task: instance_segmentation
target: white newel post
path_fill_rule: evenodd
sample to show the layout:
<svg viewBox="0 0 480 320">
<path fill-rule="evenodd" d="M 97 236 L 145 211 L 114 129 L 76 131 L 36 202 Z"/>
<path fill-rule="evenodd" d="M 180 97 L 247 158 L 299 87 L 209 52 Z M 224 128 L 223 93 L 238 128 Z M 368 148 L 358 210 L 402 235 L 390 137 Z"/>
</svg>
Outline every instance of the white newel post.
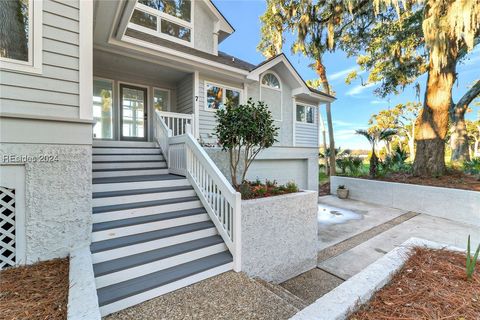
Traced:
<svg viewBox="0 0 480 320">
<path fill-rule="evenodd" d="M 233 238 L 235 251 L 234 254 L 234 271 L 239 272 L 241 271 L 241 256 L 242 252 L 241 244 L 242 246 L 241 235 L 241 219 L 242 221 L 241 214 L 241 195 L 238 191 L 235 196 L 234 219 L 234 233 Z"/>
</svg>

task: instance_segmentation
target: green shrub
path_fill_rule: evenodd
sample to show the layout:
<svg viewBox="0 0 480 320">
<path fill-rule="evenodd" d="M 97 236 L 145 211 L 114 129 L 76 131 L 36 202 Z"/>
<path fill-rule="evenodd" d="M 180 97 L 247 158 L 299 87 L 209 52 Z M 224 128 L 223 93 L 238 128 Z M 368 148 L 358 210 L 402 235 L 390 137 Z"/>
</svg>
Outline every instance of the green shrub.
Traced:
<svg viewBox="0 0 480 320">
<path fill-rule="evenodd" d="M 465 173 L 466 173 L 474 175 L 480 175 L 480 158 L 474 158 L 470 161 L 465 161 L 463 165 L 463 169 Z"/>
<path fill-rule="evenodd" d="M 299 190 L 298 186 L 293 182 L 289 182 L 284 185 L 278 185 L 277 181 L 266 180 L 265 183 L 261 183 L 259 179 L 255 181 L 245 181 L 239 186 L 238 190 L 241 194 L 244 200 L 248 199 L 252 199 L 272 196 L 298 192 Z"/>
</svg>

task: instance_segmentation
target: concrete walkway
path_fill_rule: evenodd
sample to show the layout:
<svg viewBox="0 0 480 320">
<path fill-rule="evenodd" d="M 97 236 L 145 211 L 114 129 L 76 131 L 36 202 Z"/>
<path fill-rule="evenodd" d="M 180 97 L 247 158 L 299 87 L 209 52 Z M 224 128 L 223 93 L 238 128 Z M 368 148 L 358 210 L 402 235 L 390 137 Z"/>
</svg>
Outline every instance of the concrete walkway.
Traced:
<svg viewBox="0 0 480 320">
<path fill-rule="evenodd" d="M 415 214 L 411 216 L 407 216 L 405 220 L 393 225 L 378 233 L 374 233 L 352 246 L 346 246 L 346 250 L 340 250 L 326 259 L 320 259 L 317 267 L 342 279 L 348 279 L 385 254 L 411 237 L 417 237 L 462 248 L 466 248 L 468 234 L 471 235 L 473 244 L 480 243 L 480 227 L 465 224 L 424 214 Z M 393 213 L 396 209 L 377 207 L 379 206 L 351 200 L 345 201 L 332 196 L 319 198 L 321 202 L 327 201 L 331 205 L 343 208 L 361 208 L 373 215 L 383 211 Z M 341 225 L 327 226 L 326 234 L 331 238 L 334 230 L 341 230 L 340 235 L 348 230 L 351 237 L 343 242 L 355 241 L 355 236 L 361 236 L 369 231 L 361 231 L 365 228 L 359 226 L 359 220 L 353 220 Z M 370 221 L 382 221 L 378 218 Z M 377 228 L 384 226 L 380 223 Z M 328 242 L 334 242 L 330 238 Z"/>
</svg>

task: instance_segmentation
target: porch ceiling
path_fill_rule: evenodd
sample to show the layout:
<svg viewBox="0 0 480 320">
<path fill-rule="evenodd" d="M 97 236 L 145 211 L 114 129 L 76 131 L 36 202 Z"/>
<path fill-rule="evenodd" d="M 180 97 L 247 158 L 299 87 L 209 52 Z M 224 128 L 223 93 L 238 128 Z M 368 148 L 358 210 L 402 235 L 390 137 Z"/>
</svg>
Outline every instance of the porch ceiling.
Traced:
<svg viewBox="0 0 480 320">
<path fill-rule="evenodd" d="M 188 73 L 180 70 L 142 60 L 136 59 L 131 57 L 100 50 L 94 50 L 93 61 L 94 74 L 101 72 L 108 71 L 108 73 L 120 72 L 124 74 L 130 74 L 136 76 L 136 78 L 142 77 L 148 80 L 160 80 L 166 83 L 176 83 L 185 77 Z"/>
</svg>

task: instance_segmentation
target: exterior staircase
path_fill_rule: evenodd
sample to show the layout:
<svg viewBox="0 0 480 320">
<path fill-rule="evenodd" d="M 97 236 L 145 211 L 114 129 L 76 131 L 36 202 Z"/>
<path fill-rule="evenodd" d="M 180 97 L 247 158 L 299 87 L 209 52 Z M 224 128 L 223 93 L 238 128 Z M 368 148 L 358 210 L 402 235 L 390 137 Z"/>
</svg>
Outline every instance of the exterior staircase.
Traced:
<svg viewBox="0 0 480 320">
<path fill-rule="evenodd" d="M 232 256 L 191 185 L 185 177 L 169 174 L 167 165 L 158 146 L 151 142 L 95 141 L 92 148 L 93 168 L 93 226 L 91 250 L 98 297 L 102 316 L 118 311 L 232 269 Z"/>
</svg>

